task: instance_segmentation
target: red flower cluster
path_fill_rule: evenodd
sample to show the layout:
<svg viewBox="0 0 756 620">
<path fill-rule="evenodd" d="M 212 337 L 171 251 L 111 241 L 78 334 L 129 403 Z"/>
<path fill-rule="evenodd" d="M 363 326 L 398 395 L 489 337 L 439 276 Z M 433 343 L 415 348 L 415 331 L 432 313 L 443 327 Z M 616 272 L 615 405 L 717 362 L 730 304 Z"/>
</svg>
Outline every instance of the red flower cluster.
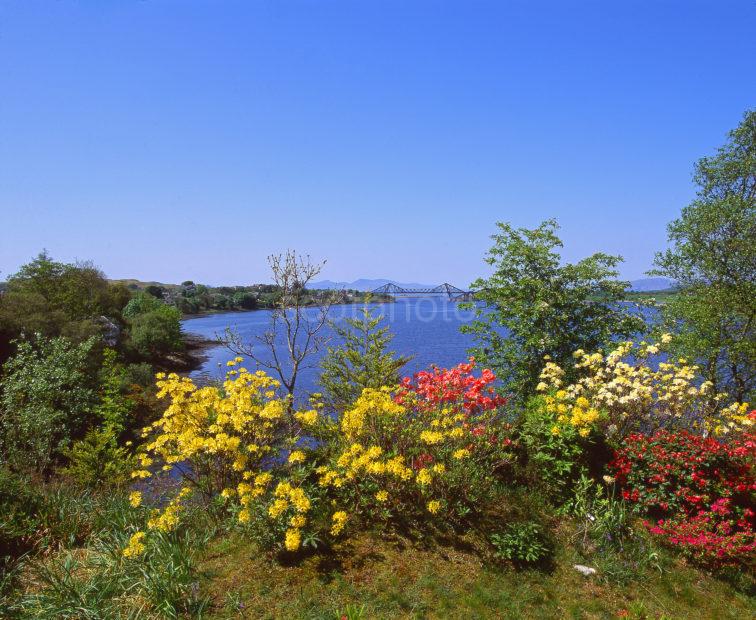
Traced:
<svg viewBox="0 0 756 620">
<path fill-rule="evenodd" d="M 700 561 L 717 564 L 730 564 L 752 560 L 756 545 L 756 522 L 753 508 L 756 497 L 756 436 L 746 434 L 733 443 L 725 444 L 712 438 L 704 438 L 685 431 L 677 432 L 660 431 L 651 436 L 635 434 L 629 436 L 609 467 L 615 474 L 625 499 L 638 504 L 641 509 L 658 519 L 655 524 L 646 522 L 650 531 L 665 538 L 668 543 L 680 547 Z"/>
<path fill-rule="evenodd" d="M 407 377 L 402 381 L 396 395 L 397 402 L 402 403 L 411 399 L 416 407 L 422 410 L 432 410 L 440 405 L 451 404 L 461 405 L 464 412 L 473 414 L 497 408 L 506 404 L 506 399 L 496 393 L 492 385 L 497 378 L 490 369 L 484 369 L 479 377 L 475 377 L 472 373 L 475 367 L 474 358 L 470 358 L 469 363 L 462 363 L 450 369 L 443 369 L 435 367 L 430 371 L 422 371 L 415 374 L 414 379 Z"/>
</svg>

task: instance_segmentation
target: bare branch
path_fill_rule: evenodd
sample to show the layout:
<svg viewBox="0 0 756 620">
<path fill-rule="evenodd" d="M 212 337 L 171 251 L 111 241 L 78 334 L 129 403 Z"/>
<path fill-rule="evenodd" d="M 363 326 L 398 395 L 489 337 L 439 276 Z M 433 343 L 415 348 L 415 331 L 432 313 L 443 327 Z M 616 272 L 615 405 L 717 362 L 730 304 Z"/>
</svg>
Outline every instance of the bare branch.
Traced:
<svg viewBox="0 0 756 620">
<path fill-rule="evenodd" d="M 259 366 L 275 372 L 288 393 L 293 396 L 300 369 L 316 367 L 313 355 L 320 351 L 328 340 L 319 333 L 327 322 L 327 317 L 335 299 L 334 294 L 313 298 L 308 294 L 307 285 L 322 271 L 325 261 L 313 263 L 308 255 L 299 255 L 293 250 L 288 250 L 283 254 L 268 256 L 274 284 L 280 289 L 280 296 L 271 313 L 270 328 L 262 335 L 254 338 L 271 356 L 258 354 L 252 342 L 245 342 L 237 332 L 227 329 L 219 339 L 225 346 L 238 355 L 249 357 Z M 318 308 L 314 318 L 310 316 L 313 308 Z M 280 355 L 285 347 L 286 357 Z"/>
</svg>

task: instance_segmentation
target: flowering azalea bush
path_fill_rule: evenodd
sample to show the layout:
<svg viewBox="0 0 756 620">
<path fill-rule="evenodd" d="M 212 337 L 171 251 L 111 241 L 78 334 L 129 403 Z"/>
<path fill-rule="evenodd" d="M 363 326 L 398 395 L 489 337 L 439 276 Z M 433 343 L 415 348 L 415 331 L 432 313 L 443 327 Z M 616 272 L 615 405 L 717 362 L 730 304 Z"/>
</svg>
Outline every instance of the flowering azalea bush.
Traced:
<svg viewBox="0 0 756 620">
<path fill-rule="evenodd" d="M 692 434 L 688 431 L 670 432 L 662 430 L 649 436 L 636 433 L 629 436 L 610 466 L 625 499 L 633 503 L 639 511 L 652 517 L 656 522 L 645 522 L 651 532 L 661 536 L 670 544 L 678 547 L 699 561 L 718 565 L 752 562 L 756 548 L 754 509 L 756 502 L 756 436 L 751 434 L 729 443 Z"/>
<path fill-rule="evenodd" d="M 658 344 L 623 342 L 605 356 L 601 352 L 589 353 L 579 350 L 574 353 L 576 361 L 573 370 L 579 377 L 569 385 L 564 382 L 566 371 L 547 359 L 536 390 L 545 395 L 544 403 L 546 412 L 555 415 L 554 434 L 559 433 L 572 426 L 584 438 L 596 430 L 613 442 L 618 443 L 629 434 L 636 431 L 649 432 L 665 427 L 672 427 L 702 430 L 709 425 L 724 429 L 720 420 L 728 420 L 744 406 L 737 403 L 727 408 L 720 406 L 727 396 L 723 394 L 714 394 L 711 382 L 696 382 L 698 368 L 682 358 L 660 362 L 654 367 L 649 358 L 660 353 L 673 337 L 666 333 Z"/>
<path fill-rule="evenodd" d="M 295 450 L 289 457 L 285 477 L 256 498 L 256 510 L 265 514 L 287 550 L 296 551 L 302 543 L 337 538 L 351 526 L 390 522 L 452 524 L 478 509 L 496 483 L 496 475 L 512 463 L 511 427 L 502 420 L 501 399 L 485 389 L 495 378 L 488 372 L 474 378 L 472 362 L 448 371 L 436 369 L 430 373 L 422 373 L 414 380 L 404 381 L 397 391 L 389 387 L 365 389 L 353 405 L 338 419 L 321 418 L 313 424 L 312 433 L 319 441 L 315 448 Z"/>
<path fill-rule="evenodd" d="M 756 423 L 756 410 L 749 410 L 749 403 L 734 403 L 723 410 L 716 416 L 708 420 L 706 426 L 707 431 L 712 434 L 723 440 L 736 439 L 747 433 L 752 432 Z"/>
<path fill-rule="evenodd" d="M 450 369 L 442 369 L 434 366 L 431 371 L 419 371 L 413 378 L 405 377 L 397 391 L 395 400 L 400 403 L 410 400 L 417 407 L 428 411 L 443 405 L 456 407 L 462 412 L 475 413 L 500 407 L 506 404 L 506 399 L 497 394 L 493 385 L 496 380 L 495 374 L 488 369 L 483 369 L 479 377 L 472 374 L 476 364 L 474 358 L 470 358 L 469 362 L 460 364 Z"/>
<path fill-rule="evenodd" d="M 230 369 L 222 386 L 197 387 L 190 379 L 176 375 L 158 375 L 158 397 L 169 399 L 169 404 L 161 418 L 143 430 L 143 436 L 148 439 L 139 457 L 140 467 L 132 473 L 132 479 L 141 480 L 173 472 L 183 484 L 178 493 L 161 510 L 154 510 L 148 522 L 148 528 L 170 533 L 178 525 L 182 508 L 191 495 L 198 493 L 207 498 L 238 496 L 242 507 L 250 501 L 250 495 L 262 492 L 262 482 L 271 474 L 263 472 L 285 447 L 295 442 L 298 430 L 318 415 L 316 410 L 290 413 L 289 401 L 276 396 L 277 382 L 262 372 L 252 373 L 240 366 L 241 357 L 228 363 Z M 144 533 L 138 532 L 125 552 L 127 556 L 137 555 L 144 547 Z M 131 506 L 138 507 L 142 501 L 142 493 L 137 490 L 131 493 Z M 245 519 L 243 509 L 239 519 Z"/>
<path fill-rule="evenodd" d="M 223 385 L 198 388 L 187 378 L 159 376 L 160 396 L 170 400 L 164 415 L 143 432 L 148 441 L 140 457 L 141 467 L 132 474 L 135 479 L 149 478 L 174 469 L 184 482 L 179 492 L 149 518 L 148 528 L 168 532 L 178 525 L 183 507 L 193 494 L 222 498 L 239 524 L 265 546 L 291 552 L 342 536 L 350 524 L 384 522 L 455 524 L 481 507 L 497 483 L 497 476 L 513 462 L 512 427 L 503 420 L 503 400 L 492 391 L 493 375 L 488 370 L 475 377 L 473 361 L 449 370 L 434 369 L 396 387 L 368 388 L 338 419 L 322 414 L 319 403 L 304 411 L 294 411 L 288 400 L 276 397 L 277 383 L 262 372 L 252 373 L 237 365 L 243 360 L 235 359 Z M 137 531 L 123 554 L 132 558 L 144 552 L 147 534 Z M 141 505 L 141 492 L 132 492 L 133 506 Z"/>
</svg>

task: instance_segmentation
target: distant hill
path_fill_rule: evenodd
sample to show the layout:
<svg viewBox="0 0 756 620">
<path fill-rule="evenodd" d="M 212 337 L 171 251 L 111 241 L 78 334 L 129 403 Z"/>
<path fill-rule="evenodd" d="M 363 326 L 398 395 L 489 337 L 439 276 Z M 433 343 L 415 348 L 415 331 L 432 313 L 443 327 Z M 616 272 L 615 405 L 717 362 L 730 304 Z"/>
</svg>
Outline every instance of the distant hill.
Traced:
<svg viewBox="0 0 756 620">
<path fill-rule="evenodd" d="M 403 288 L 409 288 L 413 289 L 422 288 L 432 288 L 440 283 L 429 285 L 430 284 L 411 283 L 397 282 L 393 280 L 383 279 L 358 279 L 351 282 L 338 282 L 327 280 L 310 282 L 309 288 L 316 289 L 323 289 L 340 290 L 345 289 L 361 291 L 371 291 L 392 282 Z"/>
<path fill-rule="evenodd" d="M 675 282 L 667 278 L 661 277 L 655 277 L 651 278 L 645 278 L 631 281 L 631 290 L 635 292 L 639 292 L 662 291 L 671 289 L 675 287 Z"/>
</svg>

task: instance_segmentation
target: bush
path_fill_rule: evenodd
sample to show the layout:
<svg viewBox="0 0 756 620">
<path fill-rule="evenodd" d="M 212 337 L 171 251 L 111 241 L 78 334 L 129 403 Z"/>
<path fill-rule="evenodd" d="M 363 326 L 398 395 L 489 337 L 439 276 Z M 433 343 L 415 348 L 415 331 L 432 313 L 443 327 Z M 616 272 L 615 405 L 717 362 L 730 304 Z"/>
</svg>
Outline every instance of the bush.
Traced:
<svg viewBox="0 0 756 620">
<path fill-rule="evenodd" d="M 252 505 L 268 517 L 270 525 L 287 551 L 296 551 L 304 542 L 337 539 L 347 528 L 385 524 L 429 534 L 435 529 L 447 529 L 462 525 L 492 501 L 501 481 L 513 462 L 511 428 L 504 420 L 499 400 L 491 397 L 486 388 L 495 378 L 486 370 L 480 378 L 472 377 L 473 364 L 446 371 L 440 370 L 420 376 L 416 383 L 407 380 L 394 397 L 390 388 L 365 389 L 355 403 L 336 421 L 326 418 L 319 419 L 313 432 L 321 443 L 316 449 L 302 449 L 291 452 L 285 479 L 259 496 Z M 454 384 L 477 384 L 452 396 Z M 426 390 L 430 382 L 438 388 L 446 385 L 450 390 Z M 446 394 L 442 404 L 433 401 L 442 394 Z"/>
<path fill-rule="evenodd" d="M 511 561 L 516 565 L 532 565 L 546 560 L 552 553 L 552 545 L 544 534 L 541 526 L 535 522 L 512 523 L 503 533 L 491 535 L 491 541 L 495 550 L 495 556 L 500 559 Z"/>
<path fill-rule="evenodd" d="M 91 429 L 83 439 L 74 443 L 72 447 L 64 452 L 70 463 L 61 472 L 71 477 L 80 485 L 90 488 L 114 488 L 123 487 L 130 481 L 130 474 L 135 465 L 135 460 L 126 447 L 119 447 L 114 432 L 109 429 Z"/>
<path fill-rule="evenodd" d="M 490 392 L 494 376 L 485 370 L 480 377 L 472 377 L 473 363 L 450 370 L 422 374 L 416 383 L 408 380 L 394 396 L 390 388 L 367 389 L 337 421 L 320 413 L 320 404 L 307 411 L 292 411 L 288 400 L 275 398 L 276 382 L 259 372 L 253 375 L 241 368 L 231 370 L 222 390 L 216 387 L 197 388 L 188 380 L 173 376 L 159 382 L 161 393 L 172 400 L 163 417 L 148 429 L 155 432 L 135 477 L 151 477 L 149 467 L 160 466 L 165 470 L 186 462 L 191 468 L 179 467 L 191 475 L 193 484 L 185 487 L 149 524 L 152 530 L 172 530 L 190 494 L 199 488 L 206 497 L 222 496 L 240 524 L 262 544 L 291 552 L 338 538 L 350 524 L 386 524 L 446 528 L 461 524 L 491 501 L 503 475 L 513 462 L 511 427 L 503 421 L 502 401 Z M 306 441 L 306 435 L 318 442 Z"/>
<path fill-rule="evenodd" d="M 89 355 L 95 343 L 93 339 L 77 345 L 64 338 L 47 339 L 38 336 L 34 341 L 23 341 L 18 344 L 16 355 L 3 366 L 4 375 L 0 384 L 0 439 L 5 459 L 19 469 L 46 471 L 72 439 L 82 435 L 90 424 L 96 397 L 90 377 Z"/>
<path fill-rule="evenodd" d="M 574 427 L 584 437 L 596 431 L 617 445 L 630 433 L 639 431 L 651 432 L 662 427 L 672 427 L 702 430 L 722 415 L 728 415 L 732 408 L 722 408 L 719 404 L 726 396 L 713 393 L 712 383 L 696 381 L 698 367 L 681 358 L 658 363 L 654 368 L 649 358 L 662 352 L 673 337 L 664 333 L 660 343 L 619 342 L 607 355 L 575 350 L 573 367 L 566 370 L 547 359 L 536 390 L 545 394 L 545 400 L 548 411 L 557 415 L 555 432 L 560 432 L 569 427 Z M 565 377 L 569 374 L 576 378 L 573 382 L 565 385 Z"/>
<path fill-rule="evenodd" d="M 611 465 L 624 498 L 635 505 L 636 510 L 653 518 L 655 523 L 645 522 L 650 531 L 660 536 L 668 543 L 681 549 L 696 560 L 713 565 L 752 563 L 756 546 L 754 506 L 756 502 L 756 473 L 754 466 L 755 436 L 748 433 L 728 445 L 714 438 L 704 438 L 685 431 L 677 432 L 660 431 L 651 436 L 632 434 Z"/>
<path fill-rule="evenodd" d="M 183 345 L 180 322 L 180 312 L 177 308 L 162 304 L 157 309 L 131 317 L 130 342 L 139 354 L 147 357 L 160 355 L 181 349 Z"/>
<path fill-rule="evenodd" d="M 579 477 L 588 470 L 587 455 L 591 439 L 582 436 L 577 428 L 571 425 L 562 426 L 558 425 L 558 415 L 549 404 L 548 397 L 534 397 L 529 401 L 524 413 L 520 430 L 521 443 L 526 451 L 526 476 L 531 483 L 541 486 L 552 501 L 559 506 L 572 496 L 573 488 Z"/>
<path fill-rule="evenodd" d="M 293 445 L 289 435 L 295 425 L 289 400 L 276 397 L 275 389 L 280 385 L 262 372 L 250 373 L 242 367 L 236 367 L 241 358 L 228 363 L 235 368 L 229 370 L 228 379 L 221 387 L 211 385 L 198 389 L 189 378 L 158 374 L 159 397 L 170 401 L 162 417 L 146 428 L 142 436 L 151 436 L 139 458 L 141 468 L 131 473 L 133 478 L 142 479 L 171 472 L 185 482 L 179 493 L 150 520 L 148 529 L 165 532 L 174 531 L 191 493 L 199 494 L 205 500 L 219 496 L 228 497 L 238 496 L 242 508 L 238 519 L 248 523 L 250 515 L 247 508 L 255 494 L 262 494 L 263 481 L 269 482 L 270 474 L 262 475 L 262 470 L 276 461 L 283 447 Z M 141 497 L 137 491 L 132 496 L 135 505 L 139 504 Z M 312 411 L 307 414 L 317 416 L 317 412 Z"/>
</svg>

